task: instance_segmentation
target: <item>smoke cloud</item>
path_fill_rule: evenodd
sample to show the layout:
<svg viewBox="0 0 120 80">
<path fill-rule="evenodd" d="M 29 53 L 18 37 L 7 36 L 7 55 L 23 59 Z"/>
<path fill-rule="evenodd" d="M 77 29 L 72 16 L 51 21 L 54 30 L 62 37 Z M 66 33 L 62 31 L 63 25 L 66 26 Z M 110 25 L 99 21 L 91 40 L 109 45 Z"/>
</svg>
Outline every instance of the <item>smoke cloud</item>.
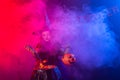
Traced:
<svg viewBox="0 0 120 80">
<path fill-rule="evenodd" d="M 37 42 L 38 41 L 38 36 L 33 35 L 32 33 L 41 29 L 46 23 L 46 19 L 45 15 L 47 15 L 48 19 L 48 24 L 51 29 L 53 33 L 53 39 L 58 42 L 59 42 L 64 46 L 70 46 L 70 52 L 74 54 L 77 59 L 76 65 L 80 65 L 80 66 L 73 65 L 73 66 L 65 68 L 64 70 L 69 70 L 65 72 L 67 73 L 71 73 L 70 69 L 74 70 L 73 74 L 75 78 L 75 80 L 80 80 L 84 71 L 83 72 L 79 71 L 81 66 L 87 67 L 88 69 L 92 69 L 104 66 L 109 66 L 114 67 L 119 64 L 119 56 L 118 44 L 115 39 L 116 35 L 109 27 L 111 23 L 109 22 L 108 17 L 108 9 L 104 7 L 97 8 L 93 11 L 89 6 L 87 8 L 86 4 L 82 4 L 88 2 L 86 0 L 80 3 L 78 6 L 72 5 L 72 1 L 71 3 L 72 7 L 71 8 L 68 2 L 66 5 L 64 5 L 65 1 L 56 1 L 54 2 L 58 4 L 57 6 L 52 2 L 49 0 L 50 3 L 43 2 L 45 1 L 43 0 L 3 0 L 5 1 L 0 1 L 0 6 L 1 4 L 0 11 L 1 9 L 0 22 L 0 38 L 1 36 L 0 43 L 0 80 L 6 80 L 10 79 L 15 80 L 29 80 L 31 75 L 32 69 L 35 61 L 32 55 L 24 49 L 24 47 L 27 43 L 34 46 Z M 116 61 L 117 59 L 117 63 L 113 63 Z M 49 14 L 44 14 L 47 12 Z"/>
<path fill-rule="evenodd" d="M 88 12 L 83 12 L 79 12 L 71 10 L 66 10 L 66 11 L 62 8 L 61 7 L 57 7 L 54 12 L 54 17 L 53 15 L 50 21 L 51 21 L 51 27 L 52 27 L 54 31 L 55 29 L 54 33 L 56 37 L 54 38 L 57 40 L 63 40 L 61 41 L 63 45 L 67 45 L 71 47 L 73 52 L 76 56 L 79 62 L 85 64 L 86 66 L 93 67 L 99 67 L 104 65 L 113 66 L 112 64 L 114 60 L 118 55 L 118 51 L 117 44 L 115 40 L 115 36 L 114 32 L 111 31 L 109 27 L 109 22 L 107 19 L 107 10 L 106 8 L 99 10 L 95 12 L 91 11 L 93 10 L 88 10 Z M 90 13 L 88 14 L 89 11 Z"/>
</svg>

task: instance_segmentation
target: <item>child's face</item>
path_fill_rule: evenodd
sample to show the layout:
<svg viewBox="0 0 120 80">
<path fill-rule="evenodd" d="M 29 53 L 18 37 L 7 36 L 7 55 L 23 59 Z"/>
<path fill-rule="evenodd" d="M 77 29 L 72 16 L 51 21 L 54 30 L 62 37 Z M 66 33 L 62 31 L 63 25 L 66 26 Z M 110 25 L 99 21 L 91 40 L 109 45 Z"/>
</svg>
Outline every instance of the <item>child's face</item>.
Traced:
<svg viewBox="0 0 120 80">
<path fill-rule="evenodd" d="M 42 33 L 42 37 L 44 41 L 50 41 L 51 35 L 50 37 L 50 32 L 49 31 L 45 31 L 43 32 Z"/>
</svg>

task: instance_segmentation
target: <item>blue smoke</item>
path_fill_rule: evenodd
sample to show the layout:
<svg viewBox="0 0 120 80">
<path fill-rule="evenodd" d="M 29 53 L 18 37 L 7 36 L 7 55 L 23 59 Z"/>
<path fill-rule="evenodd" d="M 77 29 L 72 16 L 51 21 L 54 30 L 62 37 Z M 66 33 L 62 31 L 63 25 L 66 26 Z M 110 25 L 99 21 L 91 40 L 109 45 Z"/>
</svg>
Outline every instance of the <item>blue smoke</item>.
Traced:
<svg viewBox="0 0 120 80">
<path fill-rule="evenodd" d="M 108 11 L 106 8 L 102 7 L 103 8 L 98 8 L 94 11 L 90 10 L 90 8 L 88 7 L 86 8 L 87 10 L 83 12 L 70 10 L 62 10 L 64 9 L 60 7 L 56 7 L 56 8 L 53 14 L 54 14 L 51 19 L 51 28 L 53 28 L 55 30 L 54 33 L 55 38 L 53 39 L 60 41 L 61 39 L 62 44 L 66 46 L 66 45 L 70 46 L 72 50 L 71 50 L 73 54 L 77 57 L 78 63 L 82 64 L 89 68 L 92 68 L 104 66 L 115 66 L 113 63 L 115 59 L 119 56 L 118 51 L 117 42 L 115 41 L 115 37 L 116 37 L 113 31 L 109 28 L 110 24 L 107 18 L 108 18 Z"/>
</svg>

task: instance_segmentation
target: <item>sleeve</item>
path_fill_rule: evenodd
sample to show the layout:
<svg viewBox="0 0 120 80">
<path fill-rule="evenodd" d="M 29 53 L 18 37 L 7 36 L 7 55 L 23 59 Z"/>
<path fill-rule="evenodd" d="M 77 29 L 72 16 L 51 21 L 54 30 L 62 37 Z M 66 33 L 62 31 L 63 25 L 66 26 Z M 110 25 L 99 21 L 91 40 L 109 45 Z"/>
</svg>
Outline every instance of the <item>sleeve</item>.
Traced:
<svg viewBox="0 0 120 80">
<path fill-rule="evenodd" d="M 37 54 L 39 52 L 41 48 L 41 47 L 40 43 L 39 45 L 38 43 L 35 48 Z"/>
<path fill-rule="evenodd" d="M 60 43 L 56 43 L 55 47 L 58 52 L 58 56 L 63 56 L 64 54 L 64 49 Z"/>
<path fill-rule="evenodd" d="M 39 59 L 40 61 L 40 57 L 39 54 L 38 54 L 41 48 L 41 45 L 39 44 L 37 44 L 35 48 L 36 53 L 35 54 L 36 59 Z"/>
</svg>

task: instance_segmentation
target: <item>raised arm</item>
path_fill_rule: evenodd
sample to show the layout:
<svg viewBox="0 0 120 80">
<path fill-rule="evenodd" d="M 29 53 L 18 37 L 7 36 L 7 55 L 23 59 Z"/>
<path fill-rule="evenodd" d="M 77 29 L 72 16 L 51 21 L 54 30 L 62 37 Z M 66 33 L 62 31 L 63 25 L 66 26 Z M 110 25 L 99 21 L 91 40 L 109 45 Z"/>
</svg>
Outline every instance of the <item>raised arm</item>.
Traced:
<svg viewBox="0 0 120 80">
<path fill-rule="evenodd" d="M 37 53 L 36 48 L 35 50 L 32 46 L 28 45 L 24 47 L 26 48 L 25 49 L 32 53 L 32 54 L 35 58 L 40 59 L 39 55 Z"/>
</svg>

